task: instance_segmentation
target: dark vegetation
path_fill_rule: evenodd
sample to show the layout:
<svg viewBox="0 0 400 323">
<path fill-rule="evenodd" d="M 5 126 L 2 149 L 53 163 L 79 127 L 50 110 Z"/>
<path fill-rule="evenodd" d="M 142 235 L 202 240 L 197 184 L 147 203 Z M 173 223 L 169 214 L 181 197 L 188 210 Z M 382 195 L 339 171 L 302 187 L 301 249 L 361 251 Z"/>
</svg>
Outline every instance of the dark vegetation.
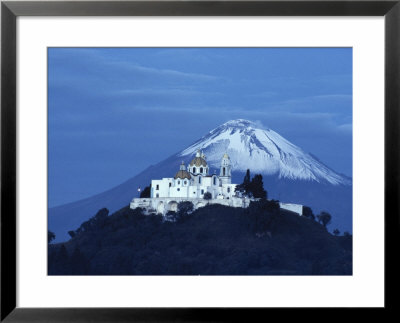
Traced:
<svg viewBox="0 0 400 323">
<path fill-rule="evenodd" d="M 140 198 L 149 198 L 151 194 L 151 185 L 147 186 L 146 186 L 142 192 L 140 194 Z"/>
<path fill-rule="evenodd" d="M 212 194 L 209 192 L 207 192 L 203 194 L 203 198 L 206 200 L 211 200 L 212 198 Z"/>
<path fill-rule="evenodd" d="M 267 193 L 264 188 L 262 175 L 260 174 L 256 174 L 250 181 L 250 171 L 251 170 L 247 169 L 246 174 L 244 178 L 243 183 L 236 186 L 235 191 L 247 196 L 257 198 L 262 198 L 266 199 L 267 197 Z"/>
<path fill-rule="evenodd" d="M 48 243 L 52 242 L 55 238 L 55 234 L 51 231 L 48 231 Z"/>
<path fill-rule="evenodd" d="M 177 212 L 170 212 L 167 222 L 160 214 L 144 215 L 141 209 L 134 210 L 126 207 L 109 216 L 107 209 L 101 209 L 97 214 L 74 231 L 70 231 L 71 238 L 68 242 L 57 244 L 49 244 L 48 255 L 48 274 L 53 275 L 352 275 L 352 236 L 347 232 L 342 236 L 331 235 L 326 229 L 327 220 L 314 221 L 312 216 L 299 216 L 291 212 L 280 210 L 277 201 L 260 200 L 252 203 L 248 209 L 234 208 L 218 205 L 208 205 L 195 211 L 191 202 L 179 203 Z"/>
<path fill-rule="evenodd" d="M 319 222 L 320 223 L 326 228 L 327 225 L 330 224 L 332 218 L 330 214 L 328 212 L 322 211 L 318 216 L 317 214 L 317 218 Z"/>
</svg>

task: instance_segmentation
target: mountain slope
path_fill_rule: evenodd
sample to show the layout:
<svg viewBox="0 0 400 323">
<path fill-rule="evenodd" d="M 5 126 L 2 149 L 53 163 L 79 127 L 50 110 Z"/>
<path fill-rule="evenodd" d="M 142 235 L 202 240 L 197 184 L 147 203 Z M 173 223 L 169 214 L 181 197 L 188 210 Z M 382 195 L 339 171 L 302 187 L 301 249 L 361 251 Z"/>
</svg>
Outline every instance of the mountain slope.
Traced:
<svg viewBox="0 0 400 323">
<path fill-rule="evenodd" d="M 63 241 L 69 238 L 67 232 L 77 228 L 83 222 L 95 214 L 99 209 L 106 207 L 112 212 L 117 211 L 122 207 L 128 205 L 132 198 L 137 196 L 137 188 L 149 185 L 151 179 L 166 177 L 172 177 L 177 171 L 182 160 L 187 164 L 193 157 L 197 149 L 203 149 L 210 167 L 210 173 L 219 173 L 219 166 L 222 155 L 226 152 L 230 155 L 232 166 L 232 183 L 241 183 L 245 172 L 249 168 L 253 174 L 258 173 L 263 174 L 265 187 L 270 197 L 286 202 L 297 203 L 310 206 L 316 213 L 322 210 L 329 211 L 333 217 L 331 228 L 338 228 L 342 231 L 352 231 L 352 188 L 350 179 L 335 172 L 319 161 L 314 157 L 288 141 L 272 130 L 259 128 L 256 124 L 245 120 L 240 119 L 230 121 L 216 128 L 187 148 L 152 166 L 125 182 L 107 191 L 86 199 L 49 209 L 49 229 L 56 233 L 56 241 Z"/>
<path fill-rule="evenodd" d="M 232 170 L 239 172 L 244 172 L 249 168 L 255 173 L 262 173 L 266 175 L 277 175 L 281 178 L 296 180 L 306 180 L 320 182 L 325 182 L 335 185 L 350 185 L 351 181 L 347 178 L 334 172 L 311 155 L 306 153 L 300 148 L 291 143 L 277 133 L 269 129 L 259 129 L 255 123 L 241 119 L 230 121 L 218 127 L 183 151 L 178 155 L 184 157 L 189 157 L 194 155 L 198 149 L 202 149 L 205 153 L 210 166 L 219 167 L 222 154 L 226 151 L 231 158 Z"/>
</svg>

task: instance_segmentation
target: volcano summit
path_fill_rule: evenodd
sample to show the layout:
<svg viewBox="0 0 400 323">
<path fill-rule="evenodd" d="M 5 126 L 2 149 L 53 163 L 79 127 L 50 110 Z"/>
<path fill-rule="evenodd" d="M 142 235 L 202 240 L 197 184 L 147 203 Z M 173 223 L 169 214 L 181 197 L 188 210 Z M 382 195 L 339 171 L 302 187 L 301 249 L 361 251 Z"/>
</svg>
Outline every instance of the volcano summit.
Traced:
<svg viewBox="0 0 400 323">
<path fill-rule="evenodd" d="M 232 162 L 232 168 L 240 172 L 245 172 L 248 168 L 253 172 L 261 173 L 267 175 L 274 175 L 282 179 L 313 181 L 320 183 L 328 183 L 334 185 L 350 185 L 351 181 L 347 178 L 338 174 L 304 151 L 287 140 L 271 129 L 265 129 L 258 127 L 256 123 L 247 120 L 239 119 L 229 121 L 216 128 L 187 148 L 178 154 L 185 159 L 194 155 L 198 149 L 202 149 L 207 156 L 208 163 L 215 167 L 219 167 L 219 160 L 221 155 L 226 152 L 231 156 Z"/>
</svg>

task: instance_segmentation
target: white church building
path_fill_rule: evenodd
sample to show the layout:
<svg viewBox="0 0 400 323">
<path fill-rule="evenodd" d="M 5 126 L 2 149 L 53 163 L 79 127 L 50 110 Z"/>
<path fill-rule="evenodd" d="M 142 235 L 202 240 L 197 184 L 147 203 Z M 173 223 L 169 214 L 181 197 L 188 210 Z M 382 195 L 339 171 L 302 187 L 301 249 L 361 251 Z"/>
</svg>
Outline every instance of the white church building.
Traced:
<svg viewBox="0 0 400 323">
<path fill-rule="evenodd" d="M 220 165 L 219 175 L 215 174 L 209 174 L 209 167 L 203 152 L 197 151 L 196 155 L 190 163 L 186 167 L 183 162 L 173 178 L 165 178 L 151 181 L 151 194 L 150 198 L 134 198 L 130 204 L 130 208 L 134 209 L 139 207 L 144 209 L 148 213 L 159 213 L 164 215 L 170 211 L 177 211 L 178 203 L 184 201 L 192 201 L 195 210 L 208 204 L 219 204 L 234 207 L 248 207 L 252 199 L 240 196 L 235 192 L 236 184 L 231 184 L 231 173 L 232 169 L 230 157 L 225 153 L 222 157 Z M 302 205 L 281 203 L 280 207 L 302 215 Z M 204 196 L 207 192 L 211 194 L 211 198 L 206 200 Z"/>
<path fill-rule="evenodd" d="M 247 207 L 250 202 L 249 198 L 237 196 L 235 190 L 236 184 L 231 184 L 231 164 L 230 157 L 225 153 L 221 160 L 219 175 L 209 173 L 210 170 L 203 152 L 197 151 L 196 155 L 190 163 L 186 167 L 183 162 L 173 178 L 166 178 L 151 181 L 151 198 L 134 198 L 130 204 L 131 209 L 139 207 L 146 209 L 149 213 L 154 212 L 164 214 L 170 211 L 176 211 L 179 202 L 186 201 L 192 201 L 195 210 L 208 204 L 220 204 L 235 207 Z M 206 192 L 211 193 L 211 199 L 207 200 L 203 198 Z"/>
</svg>

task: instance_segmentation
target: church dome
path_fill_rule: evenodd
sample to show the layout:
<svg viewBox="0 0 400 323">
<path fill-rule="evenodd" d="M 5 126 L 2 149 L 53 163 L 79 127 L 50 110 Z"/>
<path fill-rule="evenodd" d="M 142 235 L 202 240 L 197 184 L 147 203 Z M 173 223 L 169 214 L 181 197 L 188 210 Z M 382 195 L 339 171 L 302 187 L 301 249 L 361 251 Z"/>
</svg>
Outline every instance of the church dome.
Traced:
<svg viewBox="0 0 400 323">
<path fill-rule="evenodd" d="M 179 170 L 175 175 L 174 179 L 185 179 L 185 178 L 190 180 L 191 178 L 191 176 L 189 172 L 185 170 Z"/>
<path fill-rule="evenodd" d="M 207 163 L 205 159 L 201 157 L 195 157 L 190 163 L 189 165 L 191 166 L 195 166 L 199 167 L 202 166 L 206 167 L 207 165 Z"/>
</svg>

